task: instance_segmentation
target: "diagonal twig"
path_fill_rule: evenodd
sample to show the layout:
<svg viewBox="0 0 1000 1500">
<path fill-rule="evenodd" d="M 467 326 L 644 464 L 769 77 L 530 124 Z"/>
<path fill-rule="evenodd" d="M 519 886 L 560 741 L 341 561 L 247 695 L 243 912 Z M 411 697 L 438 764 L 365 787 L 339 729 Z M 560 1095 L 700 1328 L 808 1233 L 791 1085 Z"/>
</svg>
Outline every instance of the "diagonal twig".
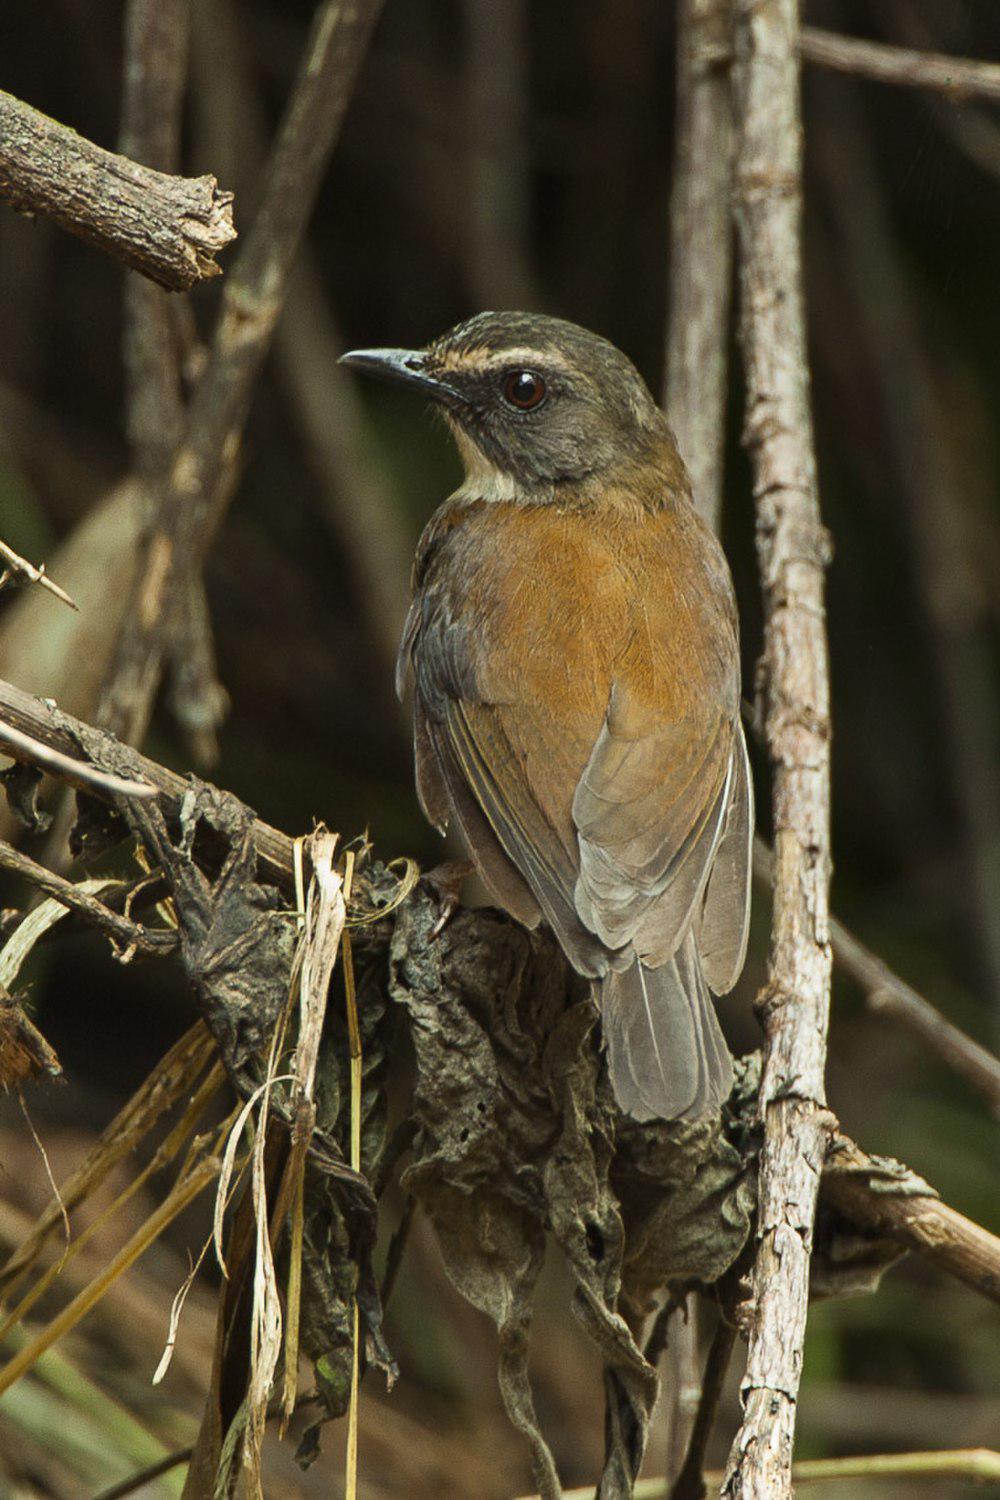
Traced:
<svg viewBox="0 0 1000 1500">
<path fill-rule="evenodd" d="M 5 542 L 0 539 L 0 557 L 5 565 L 4 574 L 0 581 L 1 590 L 9 575 L 19 575 L 31 583 L 38 584 L 74 610 L 79 609 L 70 595 L 51 579 L 46 572 L 44 564 L 36 566 L 21 556 Z"/>
<path fill-rule="evenodd" d="M 198 578 L 206 551 L 235 485 L 235 465 L 252 391 L 282 307 L 294 258 L 341 124 L 382 0 L 324 1 L 317 10 L 296 83 L 270 160 L 260 208 L 224 288 L 222 304 L 209 358 L 191 398 L 183 435 L 172 456 L 169 478 L 160 493 L 145 559 L 132 594 L 99 715 L 103 726 L 133 741 L 143 737 L 164 660 L 182 615 L 191 580 Z"/>
<path fill-rule="evenodd" d="M 131 796 L 143 798 L 156 795 L 156 787 L 146 780 L 126 778 L 104 771 L 35 738 L 0 718 L 0 744 L 17 760 L 26 761 L 59 777 L 75 786 L 109 796 Z"/>
<path fill-rule="evenodd" d="M 1000 63 L 951 56 L 855 38 L 803 25 L 800 36 L 800 50 L 803 58 L 828 68 L 892 84 L 933 89 L 960 99 L 975 96 L 1000 101 Z"/>
</svg>

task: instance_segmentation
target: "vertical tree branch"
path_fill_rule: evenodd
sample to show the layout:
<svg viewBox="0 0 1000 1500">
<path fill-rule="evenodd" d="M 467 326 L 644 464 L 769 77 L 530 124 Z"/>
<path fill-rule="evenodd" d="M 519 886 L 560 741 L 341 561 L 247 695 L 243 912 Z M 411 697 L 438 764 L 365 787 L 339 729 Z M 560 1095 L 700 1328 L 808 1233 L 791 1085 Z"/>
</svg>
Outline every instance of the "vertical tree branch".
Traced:
<svg viewBox="0 0 1000 1500">
<path fill-rule="evenodd" d="M 737 144 L 735 209 L 739 239 L 740 331 L 747 387 L 745 437 L 753 469 L 759 559 L 765 608 L 765 638 L 761 674 L 766 736 L 774 777 L 775 889 L 768 982 L 758 1004 L 766 1033 L 760 1104 L 764 1127 L 748 1362 L 743 1384 L 744 1418 L 731 1451 L 724 1492 L 731 1497 L 779 1500 L 791 1494 L 791 1460 L 806 1318 L 812 1231 L 819 1178 L 832 1123 L 825 1106 L 824 1077 L 831 966 L 828 924 L 830 782 L 828 658 L 824 619 L 824 572 L 829 542 L 820 520 L 810 413 L 801 266 L 801 133 L 799 107 L 797 0 L 737 0 L 736 55 Z"/>
<path fill-rule="evenodd" d="M 730 206 L 732 182 L 732 108 L 730 67 L 732 56 L 732 0 L 681 0 L 678 27 L 677 124 L 673 174 L 668 331 L 664 403 L 691 478 L 695 501 L 706 520 L 718 531 L 721 510 L 732 245 Z"/>
<path fill-rule="evenodd" d="M 141 574 L 133 592 L 102 707 L 101 723 L 125 738 L 142 738 L 166 654 L 183 615 L 190 580 L 199 576 L 204 556 L 232 490 L 236 459 L 253 388 L 283 304 L 293 260 L 307 222 L 381 4 L 381 0 L 326 0 L 317 10 L 295 87 L 271 157 L 259 211 L 227 283 L 209 359 L 191 399 L 183 436 L 172 455 L 169 478 L 161 490 L 147 568 Z"/>
<path fill-rule="evenodd" d="M 664 404 L 691 478 L 695 502 L 704 518 L 717 532 L 721 521 L 732 250 L 731 204 L 732 182 L 732 0 L 683 0 L 678 9 L 677 66 L 677 108 L 670 229 L 670 268 Z M 667 1479 L 672 1482 L 684 1462 L 699 1398 L 701 1379 L 696 1295 L 688 1294 L 686 1308 L 673 1314 L 666 1349 L 665 1390 L 663 1396 Z"/>
</svg>

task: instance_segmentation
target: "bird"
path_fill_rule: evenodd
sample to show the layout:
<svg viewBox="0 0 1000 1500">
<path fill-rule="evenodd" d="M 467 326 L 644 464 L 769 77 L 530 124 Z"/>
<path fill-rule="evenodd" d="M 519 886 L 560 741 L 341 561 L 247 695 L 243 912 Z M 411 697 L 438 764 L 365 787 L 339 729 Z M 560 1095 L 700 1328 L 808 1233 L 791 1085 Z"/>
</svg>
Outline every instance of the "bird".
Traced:
<svg viewBox="0 0 1000 1500">
<path fill-rule="evenodd" d="M 698 512 L 672 430 L 634 365 L 612 342 L 568 321 L 528 312 L 483 312 L 419 349 L 355 349 L 340 357 L 347 367 L 416 389 L 443 415 L 464 464 L 464 479 L 431 517 L 418 544 L 397 667 L 397 692 L 413 677 L 415 779 L 422 812 L 440 832 L 455 824 L 492 899 L 528 929 L 547 922 L 575 971 L 589 978 L 600 1011 L 611 1086 L 620 1110 L 637 1121 L 695 1119 L 717 1112 L 732 1089 L 733 1067 L 712 997 L 732 990 L 744 964 L 749 924 L 753 791 L 741 719 L 739 632 L 733 585 L 722 547 Z"/>
</svg>

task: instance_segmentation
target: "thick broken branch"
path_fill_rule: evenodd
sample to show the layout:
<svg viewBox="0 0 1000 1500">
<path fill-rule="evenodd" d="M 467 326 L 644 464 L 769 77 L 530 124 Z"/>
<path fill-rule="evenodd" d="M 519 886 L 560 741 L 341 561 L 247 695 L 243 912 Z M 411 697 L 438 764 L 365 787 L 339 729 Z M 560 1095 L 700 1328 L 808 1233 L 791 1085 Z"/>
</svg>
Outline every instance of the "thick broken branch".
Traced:
<svg viewBox="0 0 1000 1500">
<path fill-rule="evenodd" d="M 828 68 L 892 84 L 933 89 L 960 99 L 976 96 L 1000 101 L 1000 64 L 911 49 L 845 36 L 808 26 L 801 29 L 800 50 L 803 58 Z"/>
<path fill-rule="evenodd" d="M 801 267 L 801 135 L 797 54 L 799 19 L 797 0 L 738 0 L 736 32 L 736 188 L 742 345 L 747 386 L 744 440 L 751 460 L 757 509 L 757 543 L 765 610 L 765 641 L 761 672 L 766 738 L 772 764 L 775 838 L 775 888 L 768 981 L 759 1006 L 766 1032 L 760 1101 L 764 1125 L 748 1360 L 743 1384 L 744 1418 L 731 1450 L 725 1493 L 740 1500 L 783 1500 L 791 1494 L 791 1464 L 806 1318 L 817 1189 L 831 1122 L 825 1103 L 824 1076 L 831 970 L 828 923 L 830 788 L 828 656 L 824 620 L 824 573 L 828 544 L 819 513 L 810 410 Z"/>
<path fill-rule="evenodd" d="M 902 1191 L 899 1184 L 908 1174 L 899 1164 L 868 1156 L 853 1141 L 838 1133 L 834 1138 L 823 1174 L 823 1199 L 830 1202 L 862 1230 L 887 1237 L 920 1254 L 986 1297 L 1000 1303 L 1000 1239 L 942 1202 L 917 1178 Z"/>
<path fill-rule="evenodd" d="M 214 177 L 187 178 L 160 173 L 102 148 L 8 94 L 0 93 L 0 199 L 21 212 L 46 217 L 170 290 L 183 290 L 221 272 L 215 257 L 235 236 L 232 218 L 232 194 L 220 190 Z"/>
</svg>

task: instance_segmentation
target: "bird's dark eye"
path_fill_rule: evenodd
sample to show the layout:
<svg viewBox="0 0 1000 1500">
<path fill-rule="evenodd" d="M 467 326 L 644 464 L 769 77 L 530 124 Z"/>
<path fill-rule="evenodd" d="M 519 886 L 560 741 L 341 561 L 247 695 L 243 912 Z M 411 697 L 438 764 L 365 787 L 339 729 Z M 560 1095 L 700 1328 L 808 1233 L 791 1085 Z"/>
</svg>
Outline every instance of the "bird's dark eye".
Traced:
<svg viewBox="0 0 1000 1500">
<path fill-rule="evenodd" d="M 505 400 L 512 406 L 521 411 L 527 411 L 537 408 L 545 398 L 547 390 L 544 380 L 535 372 L 523 369 L 508 372 L 503 379 L 502 389 Z"/>
</svg>

